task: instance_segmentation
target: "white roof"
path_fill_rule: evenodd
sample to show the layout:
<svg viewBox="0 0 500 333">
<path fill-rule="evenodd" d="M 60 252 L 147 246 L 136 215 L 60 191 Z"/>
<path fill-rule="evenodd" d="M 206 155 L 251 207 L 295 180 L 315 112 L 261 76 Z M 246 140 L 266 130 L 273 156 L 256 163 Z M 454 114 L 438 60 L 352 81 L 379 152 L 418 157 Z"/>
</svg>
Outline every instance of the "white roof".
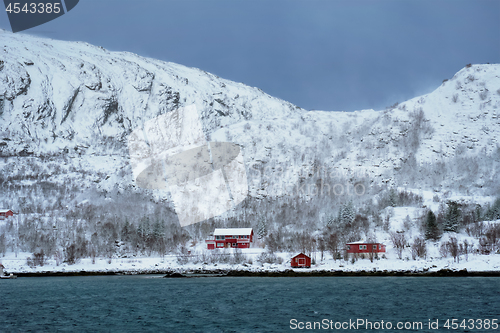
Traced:
<svg viewBox="0 0 500 333">
<path fill-rule="evenodd" d="M 215 229 L 214 232 L 214 236 L 221 235 L 250 235 L 252 232 L 252 228 L 222 228 L 218 229 Z"/>
<path fill-rule="evenodd" d="M 358 242 L 353 242 L 347 243 L 347 245 L 360 244 L 381 244 L 383 243 L 368 241 L 356 241 Z"/>
<path fill-rule="evenodd" d="M 9 209 L 0 209 L 0 213 L 5 213 L 12 210 Z"/>
</svg>

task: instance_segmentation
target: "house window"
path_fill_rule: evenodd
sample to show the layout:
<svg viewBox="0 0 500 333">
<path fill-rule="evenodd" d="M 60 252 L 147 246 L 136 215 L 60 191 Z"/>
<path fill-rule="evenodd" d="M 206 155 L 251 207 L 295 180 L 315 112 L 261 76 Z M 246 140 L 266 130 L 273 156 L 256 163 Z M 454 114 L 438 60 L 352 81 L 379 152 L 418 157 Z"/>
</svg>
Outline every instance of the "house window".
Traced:
<svg viewBox="0 0 500 333">
<path fill-rule="evenodd" d="M 223 243 L 217 243 L 217 247 L 223 247 Z"/>
<path fill-rule="evenodd" d="M 362 250 L 363 249 L 363 245 L 359 245 L 359 249 Z"/>
<path fill-rule="evenodd" d="M 232 243 L 232 246 L 235 247 L 236 245 L 236 243 Z"/>
<path fill-rule="evenodd" d="M 379 249 L 382 249 L 382 245 L 379 245 Z"/>
<path fill-rule="evenodd" d="M 349 244 L 348 246 L 347 244 L 347 249 L 350 250 L 351 249 Z"/>
<path fill-rule="evenodd" d="M 377 245 L 373 245 L 373 249 L 376 250 L 377 249 Z"/>
</svg>

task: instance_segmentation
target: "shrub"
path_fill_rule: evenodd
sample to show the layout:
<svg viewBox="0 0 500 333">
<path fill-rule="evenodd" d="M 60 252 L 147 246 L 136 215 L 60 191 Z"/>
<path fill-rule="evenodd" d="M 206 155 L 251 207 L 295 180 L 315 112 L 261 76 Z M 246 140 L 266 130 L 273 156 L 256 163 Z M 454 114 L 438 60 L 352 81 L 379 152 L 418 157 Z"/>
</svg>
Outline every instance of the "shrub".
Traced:
<svg viewBox="0 0 500 333">
<path fill-rule="evenodd" d="M 247 260 L 246 256 L 242 254 L 241 250 L 239 249 L 234 249 L 233 255 L 231 258 L 231 264 L 242 264 L 246 262 Z"/>
<path fill-rule="evenodd" d="M 45 260 L 45 255 L 43 249 L 42 249 L 38 252 L 33 254 L 34 258 L 33 259 L 33 264 L 36 266 L 44 266 Z"/>
<path fill-rule="evenodd" d="M 262 264 L 266 263 L 271 264 L 281 264 L 283 263 L 283 259 L 273 253 L 267 252 L 262 252 L 257 259 L 257 263 L 258 262 Z"/>
<path fill-rule="evenodd" d="M 31 257 L 27 257 L 26 262 L 29 267 L 34 268 L 35 266 L 33 261 Z"/>
<path fill-rule="evenodd" d="M 179 247 L 177 254 L 177 261 L 180 265 L 184 265 L 188 263 L 190 258 L 190 254 L 186 246 L 183 245 Z"/>
<path fill-rule="evenodd" d="M 76 263 L 77 258 L 76 253 L 76 248 L 75 244 L 70 244 L 72 245 L 67 246 L 65 250 L 65 262 L 66 262 L 71 265 Z"/>
</svg>

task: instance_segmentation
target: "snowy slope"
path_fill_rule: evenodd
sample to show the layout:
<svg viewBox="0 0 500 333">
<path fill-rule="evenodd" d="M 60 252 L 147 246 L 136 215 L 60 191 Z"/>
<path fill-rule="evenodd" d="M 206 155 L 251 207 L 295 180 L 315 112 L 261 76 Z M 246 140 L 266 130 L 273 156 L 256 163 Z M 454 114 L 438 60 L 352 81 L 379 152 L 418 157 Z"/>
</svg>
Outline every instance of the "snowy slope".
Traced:
<svg viewBox="0 0 500 333">
<path fill-rule="evenodd" d="M 28 185 L 44 180 L 58 185 L 71 183 L 74 188 L 94 188 L 106 192 L 134 190 L 126 142 L 127 136 L 134 129 L 150 119 L 183 106 L 197 105 L 207 140 L 230 141 L 242 145 L 249 178 L 250 196 L 257 198 L 300 195 L 311 195 L 291 191 L 302 179 L 310 177 L 318 166 L 328 171 L 330 178 L 345 179 L 353 185 L 362 178 L 367 186 L 397 186 L 438 191 L 463 190 L 464 194 L 492 195 L 498 193 L 498 138 L 500 134 L 500 65 L 473 65 L 460 71 L 430 94 L 418 97 L 382 111 L 366 110 L 348 113 L 340 112 L 305 111 L 285 101 L 269 96 L 259 89 L 226 80 L 201 70 L 147 58 L 124 52 L 110 52 L 102 48 L 79 42 L 65 42 L 0 31 L 0 155 L 10 158 L 0 159 L 3 182 Z M 456 167 L 459 161 L 470 163 L 463 168 Z"/>
</svg>

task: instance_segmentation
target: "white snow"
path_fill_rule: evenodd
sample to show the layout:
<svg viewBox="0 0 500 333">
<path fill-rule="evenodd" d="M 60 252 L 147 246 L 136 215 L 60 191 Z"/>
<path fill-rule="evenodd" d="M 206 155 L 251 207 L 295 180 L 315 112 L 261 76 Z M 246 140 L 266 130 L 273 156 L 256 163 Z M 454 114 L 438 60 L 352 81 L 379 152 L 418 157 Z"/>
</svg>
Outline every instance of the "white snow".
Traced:
<svg viewBox="0 0 500 333">
<path fill-rule="evenodd" d="M 252 232 L 252 228 L 216 228 L 214 231 L 214 236 L 227 235 L 250 235 Z"/>
</svg>

